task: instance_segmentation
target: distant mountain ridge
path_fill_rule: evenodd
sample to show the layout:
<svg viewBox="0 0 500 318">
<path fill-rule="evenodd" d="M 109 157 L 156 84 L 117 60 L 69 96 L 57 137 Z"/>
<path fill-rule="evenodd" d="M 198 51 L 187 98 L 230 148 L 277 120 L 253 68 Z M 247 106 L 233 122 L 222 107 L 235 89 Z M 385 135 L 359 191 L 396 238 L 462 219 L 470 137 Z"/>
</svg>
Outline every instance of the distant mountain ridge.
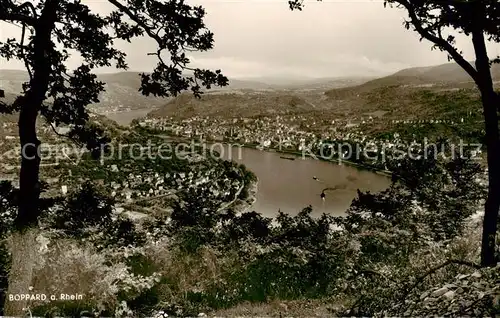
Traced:
<svg viewBox="0 0 500 318">
<path fill-rule="evenodd" d="M 171 116 L 177 118 L 188 118 L 201 115 L 204 116 L 233 118 L 238 117 L 270 116 L 291 114 L 304 113 L 312 110 L 315 107 L 301 97 L 289 94 L 267 93 L 211 93 L 202 95 L 200 100 L 188 93 L 184 93 L 160 108 L 149 113 L 148 117 L 158 118 Z"/>
<path fill-rule="evenodd" d="M 186 118 L 197 115 L 223 116 L 229 118 L 242 116 L 249 117 L 265 115 L 316 112 L 320 116 L 328 115 L 344 117 L 359 116 L 366 113 L 381 111 L 389 116 L 402 116 L 406 115 L 415 117 L 434 114 L 433 110 L 427 107 L 428 100 L 424 91 L 428 91 L 451 98 L 448 93 L 464 87 L 471 93 L 467 98 L 478 95 L 474 92 L 474 84 L 468 75 L 461 67 L 454 63 L 448 63 L 435 66 L 410 68 L 402 70 L 388 76 L 363 82 L 357 85 L 348 85 L 349 81 L 344 79 L 346 86 L 325 90 L 320 93 L 307 94 L 299 90 L 283 91 L 277 90 L 270 92 L 244 92 L 239 94 L 227 94 L 210 92 L 200 100 L 177 98 L 149 114 L 154 117 L 172 116 L 182 118 Z M 500 79 L 500 65 L 494 65 L 492 69 L 493 79 Z M 298 106 L 292 107 L 286 102 L 286 98 L 295 98 Z M 309 78 L 298 85 L 305 88 L 307 82 L 318 87 L 318 83 L 313 83 Z M 277 100 L 275 96 L 282 96 L 283 100 Z M 340 80 L 334 79 L 338 86 Z M 323 78 L 322 82 L 329 82 Z M 325 98 L 318 98 L 321 94 Z"/>
<path fill-rule="evenodd" d="M 139 91 L 140 83 L 140 72 L 128 72 L 108 73 L 97 74 L 99 80 L 106 83 L 106 90 L 100 97 L 100 103 L 91 106 L 91 109 L 99 113 L 104 113 L 125 111 L 143 109 L 153 110 L 168 103 L 172 98 L 159 98 L 143 96 Z M 358 84 L 366 81 L 369 78 L 329 78 L 294 80 L 262 78 L 257 78 L 253 80 L 241 79 L 230 79 L 228 87 L 213 87 L 205 93 L 229 92 L 242 93 L 250 91 L 260 91 L 307 90 L 312 90 L 323 91 L 335 87 L 343 87 Z M 22 83 L 28 81 L 28 76 L 27 72 L 19 70 L 0 70 L 0 88 L 4 90 L 8 101 L 12 99 L 22 91 Z"/>
<path fill-rule="evenodd" d="M 107 84 L 105 87 L 106 91 L 100 96 L 100 103 L 90 106 L 91 109 L 99 113 L 126 111 L 137 109 L 154 109 L 166 103 L 170 99 L 143 96 L 139 91 L 140 83 L 140 77 L 138 72 L 119 72 L 121 73 L 103 74 L 97 74 L 99 80 Z M 14 70 L 0 70 L 0 88 L 5 90 L 6 96 L 12 97 L 22 92 L 22 84 L 30 79 L 26 71 Z"/>
<path fill-rule="evenodd" d="M 251 78 L 230 78 L 228 88 L 217 88 L 214 90 L 236 90 L 240 89 L 257 90 L 322 90 L 334 88 L 350 86 L 360 84 L 373 79 L 373 77 L 342 77 L 320 78 L 316 78 L 290 79 L 278 77 L 255 77 Z"/>
<path fill-rule="evenodd" d="M 404 117 L 409 118 L 429 118 L 442 116 L 451 117 L 455 114 L 462 113 L 469 107 L 471 111 L 480 111 L 477 106 L 480 105 L 480 95 L 475 84 L 470 76 L 456 63 L 448 63 L 434 66 L 409 68 L 399 71 L 391 75 L 377 79 L 356 86 L 327 90 L 325 94 L 325 104 L 329 104 L 328 108 L 334 112 L 348 116 L 357 116 L 364 113 L 378 111 L 384 111 L 387 117 L 398 118 Z M 496 89 L 500 88 L 500 65 L 493 64 L 491 71 Z"/>
<path fill-rule="evenodd" d="M 434 66 L 408 68 L 397 72 L 391 75 L 372 80 L 353 87 L 333 89 L 325 93 L 328 95 L 332 95 L 343 90 L 348 91 L 352 91 L 365 92 L 377 88 L 389 86 L 433 86 L 437 85 L 446 86 L 457 86 L 457 84 L 463 84 L 464 86 L 473 87 L 474 83 L 468 74 L 456 63 L 448 63 Z M 500 80 L 500 64 L 493 64 L 491 71 L 494 80 Z"/>
<path fill-rule="evenodd" d="M 419 67 L 404 69 L 390 76 L 409 77 L 417 77 L 423 80 L 426 80 L 430 82 L 469 82 L 473 80 L 470 77 L 458 64 L 453 62 L 453 63 L 440 64 L 435 66 Z M 491 70 L 493 79 L 500 79 L 500 64 L 493 64 Z M 470 63 L 475 67 L 474 62 Z"/>
<path fill-rule="evenodd" d="M 323 111 L 346 114 L 358 113 L 365 110 L 374 111 L 385 100 L 388 105 L 401 102 L 402 98 L 411 99 L 410 89 L 430 89 L 434 91 L 443 91 L 461 88 L 474 88 L 474 84 L 466 72 L 454 62 L 441 65 L 403 69 L 391 75 L 375 79 L 357 77 L 333 78 L 307 78 L 301 79 L 271 78 L 267 77 L 230 79 L 230 85 L 224 88 L 214 87 L 200 99 L 196 99 L 188 92 L 175 98 L 166 99 L 143 96 L 138 90 L 140 85 L 139 72 L 126 72 L 103 74 L 98 74 L 98 79 L 106 83 L 106 91 L 101 97 L 101 103 L 92 106 L 92 110 L 101 114 L 106 113 L 133 110 L 151 110 L 151 116 L 159 117 L 166 116 L 176 116 L 184 118 L 201 114 L 208 115 L 232 117 L 237 116 L 252 116 Z M 28 79 L 27 72 L 12 70 L 0 70 L 0 88 L 5 90 L 6 99 L 11 99 L 21 91 L 21 84 Z M 491 68 L 494 80 L 500 80 L 500 65 L 496 64 Z"/>
</svg>

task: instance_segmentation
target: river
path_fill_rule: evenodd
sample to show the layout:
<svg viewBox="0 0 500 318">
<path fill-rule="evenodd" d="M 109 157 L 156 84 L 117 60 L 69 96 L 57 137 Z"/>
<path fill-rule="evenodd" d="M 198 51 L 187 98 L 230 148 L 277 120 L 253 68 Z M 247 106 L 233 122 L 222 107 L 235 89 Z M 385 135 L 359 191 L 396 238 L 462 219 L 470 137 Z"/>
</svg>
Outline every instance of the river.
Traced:
<svg viewBox="0 0 500 318">
<path fill-rule="evenodd" d="M 150 109 L 141 109 L 137 110 L 134 110 L 122 112 L 108 113 L 102 114 L 109 118 L 115 121 L 119 124 L 125 126 L 129 126 L 132 121 L 132 120 L 137 118 L 141 118 L 145 116 L 150 112 L 153 111 Z"/>
<path fill-rule="evenodd" d="M 313 215 L 318 216 L 325 213 L 337 216 L 343 215 L 346 210 L 357 195 L 357 190 L 377 192 L 386 189 L 390 184 L 390 178 L 370 171 L 360 170 L 349 165 L 333 163 L 309 158 L 304 159 L 297 156 L 295 160 L 282 159 L 280 153 L 261 151 L 256 149 L 225 146 L 222 150 L 221 145 L 216 150 L 221 152 L 221 156 L 225 159 L 230 159 L 243 164 L 259 178 L 257 200 L 251 209 L 270 217 L 276 216 L 279 210 L 291 215 L 295 215 L 303 208 L 309 205 L 313 207 Z M 323 189 L 332 187 L 342 188 L 332 191 L 325 191 L 325 201 L 321 199 L 320 195 Z"/>
<path fill-rule="evenodd" d="M 270 217 L 276 216 L 279 210 L 295 216 L 299 211 L 309 205 L 313 207 L 313 215 L 318 216 L 325 213 L 337 216 L 343 215 L 357 194 L 357 190 L 377 192 L 386 189 L 391 181 L 385 176 L 369 171 L 360 170 L 354 167 L 309 158 L 305 159 L 298 157 L 294 160 L 282 159 L 280 153 L 261 151 L 256 149 L 233 147 L 225 144 L 224 148 L 217 147 L 213 150 L 220 151 L 223 159 L 230 159 L 243 164 L 259 178 L 257 200 L 251 209 Z M 140 110 L 105 115 L 123 125 L 128 125 L 135 118 L 145 116 L 148 111 Z M 323 189 L 336 186 L 345 188 L 326 192 L 325 201 L 321 199 L 320 195 Z M 317 177 L 318 181 L 312 178 Z"/>
</svg>

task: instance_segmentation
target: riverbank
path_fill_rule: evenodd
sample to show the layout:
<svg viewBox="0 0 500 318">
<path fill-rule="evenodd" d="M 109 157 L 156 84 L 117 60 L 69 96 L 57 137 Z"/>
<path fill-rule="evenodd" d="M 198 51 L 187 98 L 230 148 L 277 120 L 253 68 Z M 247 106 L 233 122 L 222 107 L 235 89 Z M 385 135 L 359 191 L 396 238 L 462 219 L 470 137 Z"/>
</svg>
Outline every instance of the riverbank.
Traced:
<svg viewBox="0 0 500 318">
<path fill-rule="evenodd" d="M 257 201 L 258 185 L 258 178 L 257 180 L 252 182 L 248 185 L 247 186 L 247 191 L 248 195 L 246 199 L 242 200 L 240 199 L 236 200 L 232 206 L 232 208 L 235 212 L 237 215 L 242 214 L 248 212 Z"/>
<path fill-rule="evenodd" d="M 304 159 L 305 157 L 318 159 L 319 160 L 332 163 L 339 165 L 346 164 L 353 167 L 363 170 L 370 171 L 383 176 L 392 177 L 392 172 L 388 170 L 384 170 L 370 165 L 363 164 L 348 160 L 342 159 L 333 159 L 328 157 L 311 154 L 294 150 L 287 150 L 271 148 L 259 148 L 258 145 L 252 144 L 238 144 L 225 141 L 224 140 L 223 144 L 228 145 L 232 147 L 234 146 L 268 152 L 291 155 L 295 157 Z M 166 137 L 171 140 L 174 140 L 178 142 L 191 142 L 190 140 L 184 137 L 176 136 L 159 136 L 162 137 Z M 206 141 L 207 144 L 217 143 L 217 141 Z M 283 160 L 289 160 L 289 158 L 283 158 Z"/>
<path fill-rule="evenodd" d="M 250 208 L 254 205 L 257 200 L 258 184 L 258 178 L 257 180 L 244 185 L 239 190 L 235 195 L 235 199 L 230 202 L 224 204 L 219 210 L 220 211 L 224 210 L 231 209 L 238 215 L 248 212 Z M 247 196 L 244 200 L 239 198 L 240 194 L 244 191 L 247 191 Z"/>
<path fill-rule="evenodd" d="M 275 217 L 279 211 L 292 215 L 299 213 L 304 207 L 312 206 L 314 217 L 319 217 L 324 213 L 336 216 L 343 215 L 357 195 L 357 190 L 375 192 L 385 190 L 390 184 L 390 178 L 382 173 L 376 173 L 366 167 L 356 166 L 341 162 L 322 159 L 315 157 L 300 161 L 296 151 L 295 156 L 283 154 L 267 149 L 262 151 L 255 149 L 255 145 L 240 145 L 233 143 L 211 143 L 205 140 L 191 140 L 161 135 L 168 144 L 184 144 L 188 148 L 200 147 L 205 149 L 209 158 L 217 158 L 221 160 L 233 161 L 239 165 L 244 165 L 246 169 L 253 172 L 259 179 L 257 200 L 251 208 L 267 217 Z M 330 194 L 323 202 L 320 197 L 323 188 L 343 185 L 348 184 L 347 188 Z M 238 207 L 238 210 L 248 210 L 249 203 L 245 203 L 243 208 Z M 248 194 L 246 190 L 240 197 L 245 199 Z M 321 181 L 314 180 L 313 176 L 319 176 Z M 224 201 L 228 202 L 234 198 L 234 192 L 230 199 Z M 282 159 L 283 156 L 294 160 Z M 246 177 L 245 183 L 249 181 Z"/>
</svg>

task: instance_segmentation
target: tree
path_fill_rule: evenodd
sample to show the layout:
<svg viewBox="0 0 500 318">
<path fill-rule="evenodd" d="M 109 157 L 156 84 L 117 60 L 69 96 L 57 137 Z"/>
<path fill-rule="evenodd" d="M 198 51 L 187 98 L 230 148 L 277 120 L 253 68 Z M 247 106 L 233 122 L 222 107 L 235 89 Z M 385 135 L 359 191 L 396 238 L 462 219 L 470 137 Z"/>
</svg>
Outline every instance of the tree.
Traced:
<svg viewBox="0 0 500 318">
<path fill-rule="evenodd" d="M 345 216 L 337 218 L 338 223 L 349 233 L 359 240 L 362 253 L 356 263 L 361 266 L 378 262 L 385 264 L 397 263 L 399 265 L 412 261 L 411 256 L 416 250 L 428 245 L 431 241 L 438 242 L 446 242 L 463 233 L 467 218 L 474 214 L 479 203 L 485 196 L 485 187 L 470 180 L 476 180 L 482 171 L 480 164 L 469 156 L 462 157 L 459 150 L 455 150 L 453 158 L 443 158 L 446 152 L 435 149 L 422 149 L 414 156 L 387 160 L 387 165 L 392 174 L 392 182 L 389 188 L 379 193 L 362 192 L 358 190 L 358 197 L 354 199 Z"/>
<path fill-rule="evenodd" d="M 481 266 L 492 266 L 496 265 L 495 254 L 495 243 L 500 202 L 500 148 L 498 110 L 500 103 L 499 94 L 495 92 L 490 68 L 492 63 L 500 63 L 500 57 L 490 60 L 486 46 L 486 40 L 500 43 L 500 2 L 496 0 L 385 0 L 383 5 L 405 9 L 408 14 L 408 19 L 404 22 L 404 26 L 419 33 L 421 39 L 425 39 L 433 43 L 433 49 L 438 49 L 448 54 L 448 59 L 453 60 L 468 73 L 480 91 L 483 110 L 485 129 L 485 142 L 487 150 L 488 178 L 488 195 L 485 206 L 481 254 Z M 453 30 L 470 38 L 474 48 L 476 61 L 474 67 L 456 46 L 455 35 L 446 33 L 447 30 Z M 301 10 L 303 6 L 303 0 L 291 0 L 287 2 L 291 10 Z"/>
<path fill-rule="evenodd" d="M 158 63 L 153 72 L 141 74 L 140 92 L 147 96 L 152 95 L 162 97 L 175 96 L 188 88 L 199 98 L 202 88 L 210 89 L 212 85 L 225 86 L 229 80 L 218 70 L 214 71 L 189 67 L 188 53 L 213 49 L 213 35 L 204 24 L 205 11 L 202 7 L 186 5 L 182 0 L 107 0 L 114 10 L 108 15 L 97 14 L 79 0 L 42 0 L 36 1 L 0 0 L 0 20 L 19 26 L 23 30 L 20 39 L 11 38 L 0 44 L 0 57 L 7 59 L 16 59 L 23 62 L 30 77 L 28 82 L 23 84 L 23 92 L 12 105 L 0 104 L 0 111 L 6 112 L 19 111 L 18 127 L 22 151 L 21 158 L 20 184 L 18 213 L 14 223 L 19 241 L 29 228 L 35 228 L 40 214 L 39 204 L 40 190 L 39 178 L 40 158 L 38 151 L 41 143 L 37 136 L 36 124 L 39 114 L 50 123 L 71 125 L 73 129 L 67 137 L 83 143 L 96 154 L 106 140 L 103 130 L 89 128 L 87 124 L 89 119 L 85 106 L 99 102 L 99 94 L 104 91 L 104 83 L 97 80 L 93 70 L 100 67 L 115 66 L 119 69 L 127 69 L 126 54 L 115 48 L 115 40 L 131 41 L 138 37 L 147 36 L 157 43 L 157 51 L 149 54 L 157 57 Z M 84 63 L 71 72 L 65 63 L 74 51 L 82 57 Z M 22 262 L 13 255 L 12 271 L 16 272 L 16 261 Z M 19 305 L 8 314 L 20 315 Z M 30 269 L 26 270 L 20 277 L 28 277 Z"/>
<path fill-rule="evenodd" d="M 60 210 L 55 212 L 52 228 L 63 230 L 68 235 L 80 238 L 84 238 L 90 235 L 95 228 L 102 230 L 103 227 L 108 227 L 111 225 L 114 200 L 101 192 L 89 182 L 85 182 L 78 191 L 73 192 L 68 195 Z"/>
</svg>

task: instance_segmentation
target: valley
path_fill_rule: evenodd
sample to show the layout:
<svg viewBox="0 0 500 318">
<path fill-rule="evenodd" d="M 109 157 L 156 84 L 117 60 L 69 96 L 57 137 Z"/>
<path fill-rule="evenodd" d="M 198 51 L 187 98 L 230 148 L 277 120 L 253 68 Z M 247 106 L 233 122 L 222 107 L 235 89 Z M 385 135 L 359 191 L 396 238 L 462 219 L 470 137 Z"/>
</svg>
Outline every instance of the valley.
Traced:
<svg viewBox="0 0 500 318">
<path fill-rule="evenodd" d="M 281 239 L 280 232 L 290 226 L 292 231 L 307 224 L 318 231 L 324 226 L 337 228 L 340 219 L 349 221 L 358 205 L 374 193 L 376 200 L 397 197 L 396 205 L 404 201 L 405 190 L 398 191 L 396 180 L 402 172 L 415 179 L 427 170 L 414 167 L 426 161 L 407 161 L 414 153 L 418 154 L 430 144 L 455 163 L 457 146 L 469 165 L 485 166 L 483 115 L 478 92 L 458 75 L 451 76 L 457 69 L 449 65 L 406 70 L 378 79 L 327 79 L 284 86 L 265 84 L 254 81 L 237 81 L 233 87 L 206 92 L 198 99 L 187 93 L 168 99 L 145 98 L 131 87 L 137 74 L 105 75 L 108 91 L 101 97 L 101 103 L 92 106 L 88 126 L 102 128 L 109 142 L 94 153 L 64 136 L 72 126 L 53 127 L 41 119 L 36 127 L 43 146 L 40 179 L 43 186 L 42 201 L 62 200 L 41 217 L 41 224 L 58 235 L 82 235 L 116 253 L 116 246 L 137 240 L 170 246 L 162 249 L 193 253 L 201 242 L 217 241 L 212 244 L 260 244 L 258 234 L 270 240 Z M 1 180 L 16 187 L 20 166 L 18 152 L 17 113 L 1 116 Z M 59 223 L 66 213 L 80 213 L 80 208 L 95 204 L 98 214 L 104 201 L 113 220 L 102 233 L 122 233 L 126 240 L 108 241 L 84 227 Z M 8 101 L 15 99 L 15 87 L 22 77 L 18 73 L 0 72 L 0 76 L 12 76 L 4 87 Z M 468 182 L 469 187 L 485 187 L 487 175 L 479 168 Z M 397 209 L 423 211 L 419 199 L 413 199 Z M 180 235 L 180 247 L 164 240 L 171 232 Z M 479 207 L 479 198 L 473 197 L 466 211 L 473 214 Z M 247 228 L 258 236 L 245 243 Z M 434 193 L 446 191 L 436 178 Z M 227 231 L 221 231 L 216 227 L 227 227 Z M 443 77 L 457 80 L 444 82 Z M 286 239 L 294 241 L 295 233 Z M 265 251 L 254 255 L 267 255 Z"/>
</svg>

